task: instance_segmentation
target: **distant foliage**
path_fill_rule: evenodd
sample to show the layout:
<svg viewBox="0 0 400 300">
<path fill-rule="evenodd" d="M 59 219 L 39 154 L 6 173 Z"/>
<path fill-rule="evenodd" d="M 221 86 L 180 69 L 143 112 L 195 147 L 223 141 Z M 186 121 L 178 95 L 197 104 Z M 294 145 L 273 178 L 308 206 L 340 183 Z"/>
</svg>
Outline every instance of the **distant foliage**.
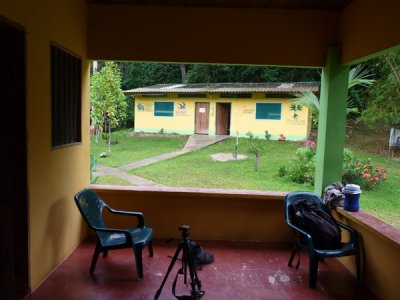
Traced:
<svg viewBox="0 0 400 300">
<path fill-rule="evenodd" d="M 375 127 L 381 123 L 385 123 L 391 125 L 400 125 L 400 49 L 381 56 L 376 61 L 376 70 L 379 70 L 378 78 L 372 86 L 369 95 L 369 99 L 366 110 L 362 113 L 362 120 L 366 122 L 371 127 Z"/>
<path fill-rule="evenodd" d="M 147 86 L 158 84 L 179 83 L 181 82 L 181 73 L 180 69 L 179 64 L 151 63 L 120 62 L 122 78 L 122 89 L 124 90 Z"/>
<path fill-rule="evenodd" d="M 233 82 L 286 82 L 309 81 L 320 81 L 320 69 L 302 68 L 290 68 L 258 66 L 219 65 L 214 65 L 197 64 L 189 66 L 187 76 L 187 83 L 210 83 Z"/>
<path fill-rule="evenodd" d="M 119 65 L 121 70 L 122 80 L 122 89 L 124 90 L 159 84 L 181 83 L 183 80 L 187 83 L 213 83 L 236 82 L 277 82 L 320 81 L 320 69 L 306 68 L 288 68 L 264 66 L 218 65 L 220 64 L 185 64 L 186 74 L 182 76 L 181 64 L 155 63 L 131 62 L 120 62 Z M 99 70 L 104 66 L 104 62 L 99 62 Z"/>
</svg>

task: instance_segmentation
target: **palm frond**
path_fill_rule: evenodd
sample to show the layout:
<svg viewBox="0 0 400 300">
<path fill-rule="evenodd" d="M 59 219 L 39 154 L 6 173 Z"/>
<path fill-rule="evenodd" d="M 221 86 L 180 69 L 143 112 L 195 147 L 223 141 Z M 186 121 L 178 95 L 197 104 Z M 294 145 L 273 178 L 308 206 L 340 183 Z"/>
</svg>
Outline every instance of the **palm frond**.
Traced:
<svg viewBox="0 0 400 300">
<path fill-rule="evenodd" d="M 293 95 L 296 97 L 296 98 L 290 101 L 293 103 L 300 104 L 300 105 L 308 107 L 311 111 L 319 111 L 320 105 L 318 97 L 312 92 L 300 92 Z"/>
<path fill-rule="evenodd" d="M 361 65 L 358 65 L 354 68 L 350 69 L 349 74 L 349 78 L 348 87 L 349 89 L 356 85 L 367 86 L 372 84 L 375 80 L 370 78 L 374 75 L 371 72 L 371 68 L 367 68 L 360 64 Z"/>
</svg>

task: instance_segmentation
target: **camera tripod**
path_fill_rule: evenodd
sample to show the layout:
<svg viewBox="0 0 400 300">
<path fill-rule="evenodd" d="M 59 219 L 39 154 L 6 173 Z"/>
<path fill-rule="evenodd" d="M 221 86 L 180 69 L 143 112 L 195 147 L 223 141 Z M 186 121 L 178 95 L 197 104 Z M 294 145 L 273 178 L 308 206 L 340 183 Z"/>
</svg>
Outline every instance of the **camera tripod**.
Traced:
<svg viewBox="0 0 400 300">
<path fill-rule="evenodd" d="M 174 295 L 177 299 L 197 299 L 202 297 L 205 293 L 205 291 L 201 290 L 201 282 L 198 277 L 196 271 L 194 262 L 189 247 L 189 242 L 190 242 L 188 238 L 189 234 L 190 226 L 184 225 L 178 228 L 182 233 L 183 240 L 178 245 L 167 272 L 164 278 L 160 287 L 157 291 L 154 300 L 158 299 L 160 295 L 164 285 L 181 251 L 182 251 L 182 266 L 179 270 L 177 275 L 174 281 L 172 290 Z M 188 285 L 187 284 L 187 269 L 189 269 L 190 283 L 192 291 L 190 296 L 175 296 L 175 289 L 177 278 L 179 274 L 184 274 L 184 284 Z"/>
</svg>

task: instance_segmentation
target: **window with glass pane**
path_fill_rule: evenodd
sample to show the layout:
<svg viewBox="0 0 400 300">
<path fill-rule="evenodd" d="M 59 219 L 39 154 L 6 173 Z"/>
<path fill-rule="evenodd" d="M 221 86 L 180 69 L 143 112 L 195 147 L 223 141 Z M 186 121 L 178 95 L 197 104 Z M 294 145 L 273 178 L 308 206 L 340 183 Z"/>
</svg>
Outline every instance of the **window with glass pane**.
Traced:
<svg viewBox="0 0 400 300">
<path fill-rule="evenodd" d="M 280 120 L 281 118 L 281 103 L 256 103 L 256 119 L 265 120 Z"/>
<path fill-rule="evenodd" d="M 173 117 L 174 107 L 174 102 L 154 102 L 154 116 L 160 116 L 169 117 Z"/>
</svg>

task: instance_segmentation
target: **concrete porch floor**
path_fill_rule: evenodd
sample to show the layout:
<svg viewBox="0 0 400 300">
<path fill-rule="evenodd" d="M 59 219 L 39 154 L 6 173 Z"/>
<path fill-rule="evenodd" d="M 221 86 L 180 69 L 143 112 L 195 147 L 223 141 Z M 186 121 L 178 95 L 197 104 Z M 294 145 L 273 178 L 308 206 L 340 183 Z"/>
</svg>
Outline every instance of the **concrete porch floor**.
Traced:
<svg viewBox="0 0 400 300">
<path fill-rule="evenodd" d="M 357 283 L 355 277 L 350 273 L 335 259 L 326 259 L 320 266 L 316 290 L 308 289 L 308 261 L 306 253 L 301 253 L 301 263 L 298 270 L 288 267 L 287 263 L 291 252 L 291 245 L 254 242 L 200 241 L 205 250 L 214 253 L 215 261 L 198 271 L 198 276 L 206 293 L 201 299 L 223 300 L 228 299 L 368 299 L 376 299 L 367 288 Z M 143 252 L 144 279 L 137 281 L 136 276 L 133 253 L 130 249 L 110 251 L 108 257 L 104 258 L 100 256 L 93 277 L 89 273 L 89 267 L 95 244 L 95 240 L 91 238 L 85 241 L 44 281 L 42 285 L 26 298 L 30 300 L 43 299 L 105 299 L 153 299 L 165 275 L 179 240 L 175 240 L 167 244 L 164 240 L 154 240 L 154 258 L 149 257 L 147 247 Z M 181 264 L 177 261 L 163 289 L 159 299 L 174 299 L 171 290 L 173 280 Z M 177 295 L 189 294 L 190 288 L 186 288 L 182 278 L 178 278 Z"/>
</svg>

